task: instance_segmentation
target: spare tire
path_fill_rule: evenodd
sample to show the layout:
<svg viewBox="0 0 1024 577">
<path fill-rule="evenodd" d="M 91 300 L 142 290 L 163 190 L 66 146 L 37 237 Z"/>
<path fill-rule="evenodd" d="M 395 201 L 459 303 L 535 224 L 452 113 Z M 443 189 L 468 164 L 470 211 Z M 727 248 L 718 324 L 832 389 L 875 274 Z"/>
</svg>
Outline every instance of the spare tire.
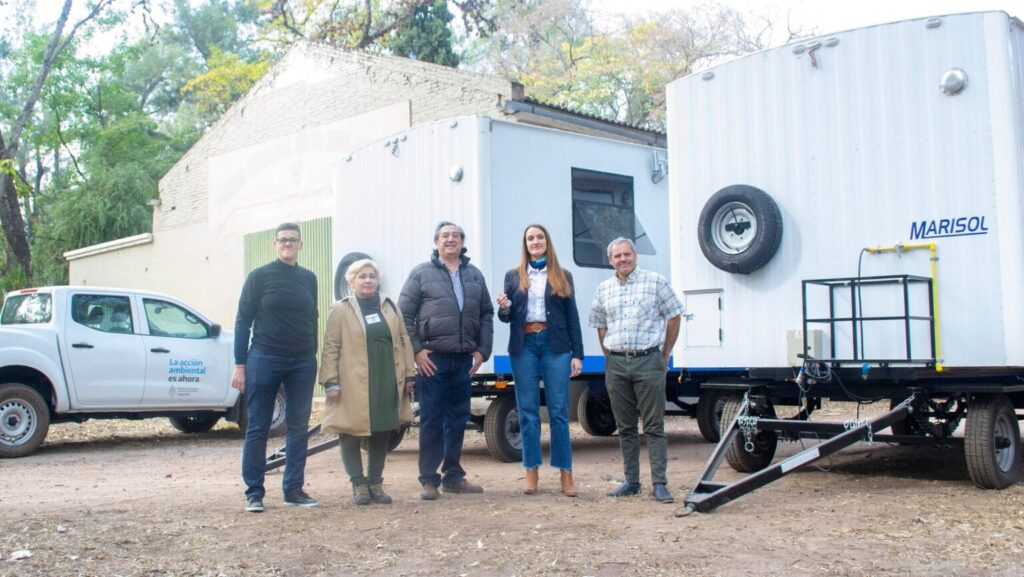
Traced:
<svg viewBox="0 0 1024 577">
<path fill-rule="evenodd" d="M 335 300 L 341 300 L 349 295 L 350 290 L 349 285 L 345 278 L 345 274 L 350 266 L 355 262 L 359 260 L 372 258 L 368 255 L 360 252 L 352 252 L 345 255 L 338 263 L 334 280 L 334 296 Z"/>
<path fill-rule="evenodd" d="M 729 273 L 748 274 L 757 270 L 769 262 L 778 250 L 782 238 L 783 226 L 781 212 L 775 202 L 766 192 L 750 185 L 732 185 L 717 191 L 706 203 L 701 213 L 697 228 L 700 247 L 708 261 L 716 267 Z"/>
</svg>

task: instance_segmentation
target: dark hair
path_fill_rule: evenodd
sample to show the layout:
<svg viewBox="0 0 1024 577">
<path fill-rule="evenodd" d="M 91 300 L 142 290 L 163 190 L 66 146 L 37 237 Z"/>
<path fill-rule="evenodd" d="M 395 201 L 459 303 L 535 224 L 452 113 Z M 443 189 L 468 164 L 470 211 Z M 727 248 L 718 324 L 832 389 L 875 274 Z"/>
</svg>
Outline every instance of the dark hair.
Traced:
<svg viewBox="0 0 1024 577">
<path fill-rule="evenodd" d="M 298 235 L 301 239 L 301 230 L 298 224 L 291 222 L 285 222 L 277 226 L 275 230 L 275 238 L 279 232 L 284 231 L 295 231 Z"/>
<path fill-rule="evenodd" d="M 463 229 L 458 225 L 452 222 L 448 221 L 442 221 L 436 226 L 433 239 L 434 239 L 435 244 L 438 239 L 442 229 L 447 226 L 451 226 L 457 228 L 463 241 L 465 241 L 465 233 Z"/>
<path fill-rule="evenodd" d="M 520 282 L 520 290 L 525 293 L 529 287 L 528 269 L 530 257 L 526 242 L 526 234 L 530 228 L 535 228 L 543 232 L 546 240 L 546 266 L 548 270 L 548 281 L 551 286 L 551 291 L 554 296 L 567 297 L 572 296 L 573 288 L 564 269 L 560 265 L 549 232 L 542 224 L 530 224 L 524 229 L 521 250 L 521 260 L 517 270 Z"/>
</svg>

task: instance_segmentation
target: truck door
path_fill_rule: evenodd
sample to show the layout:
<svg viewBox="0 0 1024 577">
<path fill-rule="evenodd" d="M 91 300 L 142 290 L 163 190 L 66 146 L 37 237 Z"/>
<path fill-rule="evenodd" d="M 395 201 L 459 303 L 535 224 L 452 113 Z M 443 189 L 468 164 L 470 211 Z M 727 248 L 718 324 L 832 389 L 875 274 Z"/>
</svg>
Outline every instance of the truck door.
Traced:
<svg viewBox="0 0 1024 577">
<path fill-rule="evenodd" d="M 126 407 L 137 406 L 142 400 L 144 386 L 145 360 L 142 338 L 136 331 L 137 321 L 130 297 L 126 295 L 95 293 L 76 293 L 71 295 L 71 314 L 66 317 L 65 326 L 66 352 L 73 384 L 74 397 L 81 406 Z"/>
<path fill-rule="evenodd" d="M 684 291 L 685 318 L 685 344 L 686 348 L 701 347 L 720 347 L 722 343 L 721 318 L 722 290 L 699 290 L 697 291 Z"/>
<path fill-rule="evenodd" d="M 146 365 L 146 384 L 143 403 L 147 406 L 159 405 L 180 406 L 204 406 L 221 405 L 226 399 L 229 389 L 231 358 L 231 339 L 213 335 L 212 326 L 182 305 L 153 297 L 141 297 L 144 321 L 142 338 L 145 345 Z"/>
</svg>

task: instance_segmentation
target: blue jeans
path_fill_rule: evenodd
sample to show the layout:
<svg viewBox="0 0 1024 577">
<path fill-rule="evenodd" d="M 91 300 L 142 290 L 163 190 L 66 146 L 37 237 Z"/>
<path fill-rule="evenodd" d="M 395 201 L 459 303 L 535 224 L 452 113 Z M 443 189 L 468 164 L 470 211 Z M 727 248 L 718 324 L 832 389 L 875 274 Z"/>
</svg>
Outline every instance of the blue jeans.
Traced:
<svg viewBox="0 0 1024 577">
<path fill-rule="evenodd" d="M 286 454 L 282 488 L 286 495 L 303 488 L 308 444 L 308 430 L 313 390 L 317 369 L 315 356 L 303 357 L 288 357 L 267 354 L 253 348 L 249 352 L 246 364 L 246 394 L 248 423 L 243 446 L 242 465 L 242 476 L 247 488 L 246 493 L 247 498 L 263 498 L 265 493 L 264 482 L 266 463 L 266 447 L 277 390 L 283 386 L 285 398 L 286 442 Z"/>
<path fill-rule="evenodd" d="M 550 462 L 552 467 L 567 471 L 572 470 L 572 460 L 568 413 L 568 404 L 571 352 L 557 353 L 549 351 L 549 335 L 545 332 L 525 334 L 522 353 L 509 356 L 513 372 L 522 443 L 522 462 L 525 469 L 534 469 L 542 464 L 540 432 L 541 428 L 540 408 L 540 380 L 544 381 L 544 394 L 549 416 L 551 435 L 551 447 Z"/>
<path fill-rule="evenodd" d="M 431 353 L 430 358 L 437 368 L 431 377 L 419 375 L 416 382 L 416 393 L 420 408 L 419 445 L 419 483 L 424 484 L 430 483 L 435 486 L 456 484 L 466 476 L 460 463 L 465 427 L 470 417 L 471 383 L 469 372 L 472 365 L 472 355 L 468 353 Z M 444 476 L 437 473 L 439 465 Z"/>
</svg>

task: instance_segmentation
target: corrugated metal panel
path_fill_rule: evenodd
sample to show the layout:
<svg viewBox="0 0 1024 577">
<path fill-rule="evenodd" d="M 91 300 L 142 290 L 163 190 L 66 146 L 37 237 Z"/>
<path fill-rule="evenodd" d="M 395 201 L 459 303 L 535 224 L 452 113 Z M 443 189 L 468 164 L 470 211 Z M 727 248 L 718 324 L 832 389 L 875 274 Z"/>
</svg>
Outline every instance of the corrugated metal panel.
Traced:
<svg viewBox="0 0 1024 577">
<path fill-rule="evenodd" d="M 748 56 L 712 69 L 709 80 L 700 74 L 675 81 L 668 88 L 669 153 L 673 228 L 673 285 L 684 290 L 723 289 L 723 347 L 685 350 L 687 366 L 786 366 L 786 331 L 801 328 L 800 280 L 856 276 L 861 248 L 911 241 L 911 224 L 974 216 L 983 218 L 989 234 L 938 238 L 941 329 L 946 365 L 1005 365 L 1009 359 L 1004 320 L 1007 298 L 1019 298 L 1020 286 L 1004 286 L 999 264 L 1020 267 L 1020 245 L 1004 240 L 1001 223 L 1008 229 L 1020 226 L 1017 216 L 1005 221 L 997 201 L 997 163 L 1019 151 L 1006 149 L 993 130 L 1004 122 L 1012 138 L 1020 138 L 1019 127 L 1004 109 L 1021 106 L 1005 92 L 991 93 L 1014 72 L 1007 65 L 1009 21 L 1003 12 L 945 16 L 938 27 L 927 27 L 925 18 L 856 30 L 804 43 L 798 54 L 791 45 Z M 698 245 L 697 219 L 709 196 L 731 184 L 751 184 L 769 193 L 781 207 L 785 228 L 779 252 L 765 267 L 748 275 L 729 274 L 708 264 Z M 931 274 L 927 250 L 902 255 L 864 256 L 863 274 Z M 968 72 L 969 85 L 962 93 L 951 97 L 938 90 L 942 74 L 955 66 Z M 1019 183 L 1006 193 L 1020 195 Z"/>
<path fill-rule="evenodd" d="M 332 300 L 333 279 L 332 270 L 332 216 L 317 219 L 298 222 L 302 231 L 303 247 L 299 257 L 299 264 L 313 272 L 318 279 L 318 296 L 319 324 L 318 333 L 321 342 Z M 274 260 L 277 256 L 274 246 L 275 229 L 269 229 L 244 235 L 244 254 L 246 275 L 256 268 Z M 322 388 L 317 384 L 316 394 L 322 394 Z M 317 353 L 319 359 L 319 349 Z"/>
</svg>

